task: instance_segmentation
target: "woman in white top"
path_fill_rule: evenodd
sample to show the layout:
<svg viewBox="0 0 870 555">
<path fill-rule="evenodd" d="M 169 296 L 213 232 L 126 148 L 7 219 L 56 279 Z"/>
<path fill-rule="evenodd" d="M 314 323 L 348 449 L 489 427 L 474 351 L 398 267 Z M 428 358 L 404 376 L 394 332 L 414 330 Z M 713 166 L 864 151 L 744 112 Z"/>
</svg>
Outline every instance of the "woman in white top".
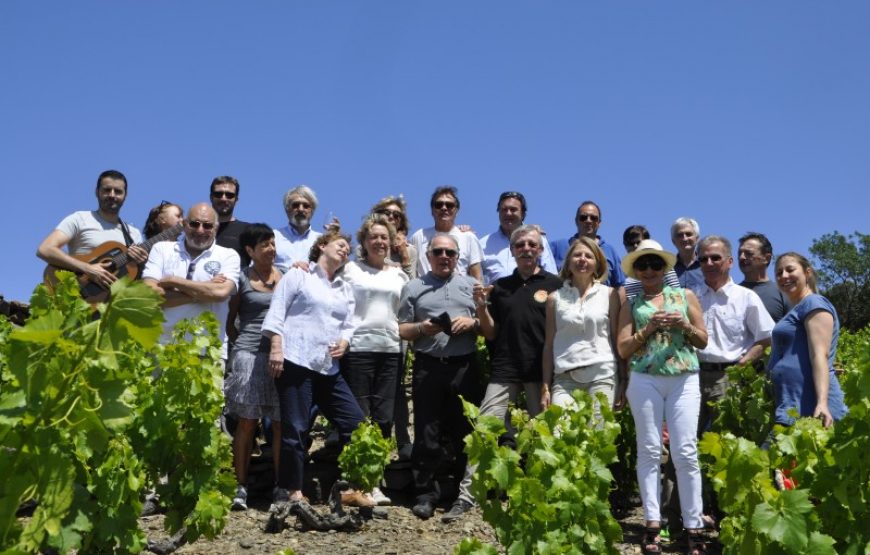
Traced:
<svg viewBox="0 0 870 555">
<path fill-rule="evenodd" d="M 615 344 L 620 304 L 619 290 L 602 284 L 608 275 L 607 261 L 604 254 L 595 241 L 586 237 L 580 237 L 570 246 L 560 273 L 564 283 L 562 287 L 548 296 L 546 310 L 545 341 L 543 356 L 543 378 L 541 404 L 544 409 L 552 403 L 565 407 L 573 404 L 572 391 L 579 389 L 589 392 L 594 397 L 597 392 L 605 393 L 610 404 L 620 407 L 624 404 L 624 379 L 619 379 Z M 601 415 L 597 400 L 595 406 L 596 415 Z"/>
</svg>

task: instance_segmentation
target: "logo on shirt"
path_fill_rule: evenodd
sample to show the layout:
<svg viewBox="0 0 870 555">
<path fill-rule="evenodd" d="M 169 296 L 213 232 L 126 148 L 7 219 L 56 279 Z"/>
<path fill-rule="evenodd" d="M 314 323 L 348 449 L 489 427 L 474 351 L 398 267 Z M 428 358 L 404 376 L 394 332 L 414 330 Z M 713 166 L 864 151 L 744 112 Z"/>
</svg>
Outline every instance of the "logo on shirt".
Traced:
<svg viewBox="0 0 870 555">
<path fill-rule="evenodd" d="M 214 277 L 220 272 L 221 266 L 220 262 L 216 261 L 208 261 L 204 266 L 204 270 L 209 276 Z"/>
<path fill-rule="evenodd" d="M 540 303 L 542 303 L 546 302 L 548 295 L 547 291 L 542 289 L 537 291 L 536 291 L 533 296 L 534 300 Z"/>
</svg>

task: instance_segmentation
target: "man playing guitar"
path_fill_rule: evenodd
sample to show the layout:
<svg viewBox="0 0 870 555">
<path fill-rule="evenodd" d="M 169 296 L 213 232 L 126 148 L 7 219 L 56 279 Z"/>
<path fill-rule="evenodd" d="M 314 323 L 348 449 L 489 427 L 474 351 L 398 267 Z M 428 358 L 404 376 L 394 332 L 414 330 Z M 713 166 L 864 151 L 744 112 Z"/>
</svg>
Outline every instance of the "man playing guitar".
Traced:
<svg viewBox="0 0 870 555">
<path fill-rule="evenodd" d="M 147 260 L 148 252 L 135 244 L 142 242 L 142 235 L 138 229 L 121 221 L 119 213 L 127 194 L 127 179 L 120 171 L 108 170 L 101 173 L 97 180 L 96 195 L 98 202 L 98 211 L 78 211 L 64 218 L 56 228 L 40 244 L 37 251 L 38 256 L 52 266 L 70 270 L 84 275 L 88 281 L 107 289 L 118 279 L 112 268 L 100 263 L 89 263 L 73 256 L 87 254 L 106 242 L 116 242 L 127 246 L 127 254 L 130 260 L 140 264 Z M 62 250 L 65 245 L 69 252 Z"/>
</svg>

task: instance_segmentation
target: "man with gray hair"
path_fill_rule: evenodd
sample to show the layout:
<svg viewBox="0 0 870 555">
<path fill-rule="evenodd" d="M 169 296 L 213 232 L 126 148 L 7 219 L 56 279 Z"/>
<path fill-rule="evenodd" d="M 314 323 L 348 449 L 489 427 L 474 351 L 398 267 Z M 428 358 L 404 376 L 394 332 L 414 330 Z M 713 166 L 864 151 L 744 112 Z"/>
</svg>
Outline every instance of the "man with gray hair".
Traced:
<svg viewBox="0 0 870 555">
<path fill-rule="evenodd" d="M 297 262 L 304 262 L 308 260 L 309 251 L 321 233 L 314 230 L 311 226 L 312 219 L 318 205 L 318 200 L 314 191 L 305 184 L 289 189 L 285 194 L 283 200 L 284 208 L 288 218 L 288 225 L 275 230 L 275 242 L 276 252 L 275 265 L 285 272 Z"/>
<path fill-rule="evenodd" d="M 677 261 L 674 270 L 682 287 L 693 290 L 697 295 L 697 290 L 704 285 L 704 276 L 697 258 L 697 244 L 700 238 L 700 231 L 698 222 L 692 218 L 680 217 L 675 220 L 671 226 L 671 234 L 672 242 L 677 249 Z"/>
<path fill-rule="evenodd" d="M 441 497 L 440 485 L 435 477 L 445 450 L 442 444 L 442 435 L 449 441 L 447 452 L 455 455 L 455 470 L 458 475 L 465 467 L 463 439 L 471 430 L 458 396 L 473 400 L 477 395 L 476 338 L 481 325 L 475 314 L 473 294 L 475 279 L 456 271 L 459 255 L 459 243 L 452 234 L 436 233 L 428 242 L 426 256 L 431 270 L 407 283 L 403 289 L 398 309 L 399 331 L 401 338 L 413 342 L 414 358 L 412 381 L 412 394 L 414 410 L 414 441 L 412 455 L 412 469 L 417 497 L 412 512 L 421 519 L 431 518 Z"/>
</svg>

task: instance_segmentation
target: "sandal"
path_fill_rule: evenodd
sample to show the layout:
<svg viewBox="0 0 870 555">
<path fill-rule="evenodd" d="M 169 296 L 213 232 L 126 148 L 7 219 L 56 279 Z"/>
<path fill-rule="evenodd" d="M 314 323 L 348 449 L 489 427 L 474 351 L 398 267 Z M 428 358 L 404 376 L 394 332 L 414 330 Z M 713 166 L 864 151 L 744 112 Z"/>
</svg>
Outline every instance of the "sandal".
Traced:
<svg viewBox="0 0 870 555">
<path fill-rule="evenodd" d="M 660 535 L 661 529 L 660 527 L 647 527 L 646 526 L 641 545 L 641 552 L 644 554 L 658 554 L 662 553 L 662 543 Z"/>
<path fill-rule="evenodd" d="M 687 543 L 687 555 L 706 555 L 708 551 L 707 539 L 703 532 L 699 531 L 686 531 Z"/>
</svg>

